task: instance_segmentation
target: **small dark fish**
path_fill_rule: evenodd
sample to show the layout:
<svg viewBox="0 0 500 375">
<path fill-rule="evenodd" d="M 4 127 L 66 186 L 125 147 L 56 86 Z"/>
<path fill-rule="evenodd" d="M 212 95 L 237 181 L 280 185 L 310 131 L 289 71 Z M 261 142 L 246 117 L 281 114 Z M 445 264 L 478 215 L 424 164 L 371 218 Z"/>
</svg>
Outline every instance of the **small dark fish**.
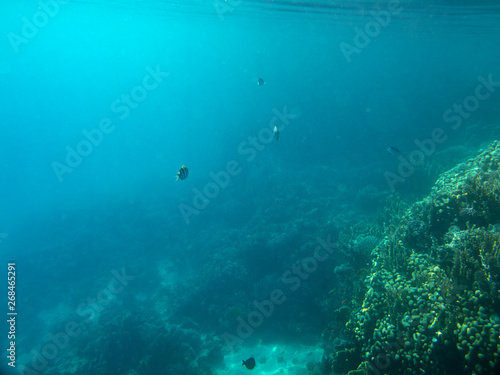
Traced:
<svg viewBox="0 0 500 375">
<path fill-rule="evenodd" d="M 275 127 L 273 129 L 274 137 L 277 142 L 279 139 L 279 130 L 275 124 Z"/>
<path fill-rule="evenodd" d="M 184 165 L 183 165 L 178 172 L 176 176 L 176 181 L 180 180 L 178 179 L 185 180 L 188 176 L 189 172 L 187 167 Z"/>
<path fill-rule="evenodd" d="M 257 83 L 259 85 L 264 85 L 265 83 L 264 79 L 259 77 Z"/>
<path fill-rule="evenodd" d="M 255 359 L 252 357 L 246 360 L 243 360 L 243 362 L 242 366 L 246 366 L 247 369 L 252 370 L 256 365 Z"/>
<path fill-rule="evenodd" d="M 392 155 L 400 154 L 399 148 L 398 150 L 397 148 L 392 146 L 388 146 L 386 149 L 386 151 L 390 153 Z"/>
</svg>

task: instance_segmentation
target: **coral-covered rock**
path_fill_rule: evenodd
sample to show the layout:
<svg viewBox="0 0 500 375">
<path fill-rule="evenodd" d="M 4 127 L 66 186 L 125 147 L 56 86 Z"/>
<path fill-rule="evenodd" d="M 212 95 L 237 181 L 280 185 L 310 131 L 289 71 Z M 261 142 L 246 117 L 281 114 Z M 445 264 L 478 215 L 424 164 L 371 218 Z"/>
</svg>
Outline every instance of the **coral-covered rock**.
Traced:
<svg viewBox="0 0 500 375">
<path fill-rule="evenodd" d="M 394 374 L 419 374 L 423 372 L 437 374 L 488 374 L 500 357 L 500 230 L 500 142 L 494 142 L 476 157 L 441 175 L 429 195 L 409 208 L 400 219 L 398 224 L 372 252 L 372 267 L 364 282 L 365 286 L 359 299 L 362 303 L 354 307 L 344 333 L 349 339 L 336 355 L 325 353 L 330 360 L 335 371 L 358 373 L 382 372 Z"/>
</svg>

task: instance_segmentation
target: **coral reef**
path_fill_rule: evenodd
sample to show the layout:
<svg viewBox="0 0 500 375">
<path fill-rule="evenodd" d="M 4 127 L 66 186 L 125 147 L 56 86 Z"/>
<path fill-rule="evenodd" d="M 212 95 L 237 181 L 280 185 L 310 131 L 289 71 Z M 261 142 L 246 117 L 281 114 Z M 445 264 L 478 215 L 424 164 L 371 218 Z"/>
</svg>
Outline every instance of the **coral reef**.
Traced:
<svg viewBox="0 0 500 375">
<path fill-rule="evenodd" d="M 51 368 L 45 371 L 48 375 L 65 373 L 82 374 L 154 374 L 161 373 L 195 375 L 209 375 L 213 373 L 212 369 L 221 366 L 224 362 L 222 341 L 215 336 L 200 333 L 194 322 L 187 318 L 180 324 L 162 324 L 158 315 L 132 314 L 109 309 L 106 313 L 107 324 L 88 327 L 77 337 L 71 351 L 62 351 L 60 356 L 56 358 Z M 91 346 L 82 344 L 89 341 L 89 337 L 96 337 Z"/>
<path fill-rule="evenodd" d="M 461 164 L 440 176 L 430 194 L 421 201 L 414 204 L 403 214 L 399 221 L 371 253 L 371 268 L 363 283 L 365 288 L 357 288 L 359 305 L 355 305 L 343 332 L 345 341 L 335 347 L 325 347 L 325 359 L 334 373 L 360 374 L 365 373 L 418 374 L 422 373 L 445 374 L 489 374 L 499 360 L 500 332 L 500 142 L 494 142 L 476 157 Z M 359 242 L 368 241 L 369 235 Z"/>
</svg>

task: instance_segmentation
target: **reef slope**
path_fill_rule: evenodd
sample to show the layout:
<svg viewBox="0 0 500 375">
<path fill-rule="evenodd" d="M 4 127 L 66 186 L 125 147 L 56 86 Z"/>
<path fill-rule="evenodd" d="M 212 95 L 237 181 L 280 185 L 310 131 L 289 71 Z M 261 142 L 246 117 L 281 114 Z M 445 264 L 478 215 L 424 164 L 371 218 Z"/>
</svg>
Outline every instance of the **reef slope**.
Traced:
<svg viewBox="0 0 500 375">
<path fill-rule="evenodd" d="M 500 142 L 496 141 L 476 157 L 458 165 L 440 176 L 429 195 L 409 208 L 400 219 L 398 225 L 372 250 L 370 271 L 358 289 L 358 305 L 353 308 L 344 330 L 342 344 L 325 350 L 325 360 L 333 373 L 366 374 L 419 374 L 423 373 L 444 374 L 491 374 L 499 358 L 500 310 Z"/>
</svg>

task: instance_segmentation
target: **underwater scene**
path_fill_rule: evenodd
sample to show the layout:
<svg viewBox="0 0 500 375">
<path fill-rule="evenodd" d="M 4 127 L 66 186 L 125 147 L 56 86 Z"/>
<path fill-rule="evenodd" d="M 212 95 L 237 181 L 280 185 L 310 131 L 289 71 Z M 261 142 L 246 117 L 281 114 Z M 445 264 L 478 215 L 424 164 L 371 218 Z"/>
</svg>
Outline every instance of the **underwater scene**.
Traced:
<svg viewBox="0 0 500 375">
<path fill-rule="evenodd" d="M 0 14 L 0 258 L 3 310 L 1 375 L 343 375 L 500 374 L 500 5 L 499 1 L 422 0 L 142 0 L 4 0 Z"/>
</svg>

